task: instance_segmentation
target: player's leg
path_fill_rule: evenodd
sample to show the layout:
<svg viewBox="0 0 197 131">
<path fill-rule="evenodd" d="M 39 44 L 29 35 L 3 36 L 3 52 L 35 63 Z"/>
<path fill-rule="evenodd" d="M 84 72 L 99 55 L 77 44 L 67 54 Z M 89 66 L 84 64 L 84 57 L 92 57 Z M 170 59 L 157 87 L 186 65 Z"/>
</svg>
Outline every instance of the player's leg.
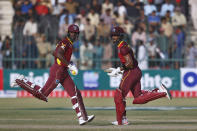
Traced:
<svg viewBox="0 0 197 131">
<path fill-rule="evenodd" d="M 69 75 L 67 75 L 66 79 L 61 83 L 62 85 L 65 89 L 71 98 L 71 101 L 73 105 L 73 108 L 76 112 L 77 116 L 79 120 L 79 124 L 82 125 L 86 124 L 88 122 L 92 121 L 94 119 L 94 115 L 92 115 L 88 116 L 83 102 L 83 99 L 80 92 L 75 85 L 73 81 Z"/>
<path fill-rule="evenodd" d="M 63 81 L 66 76 L 65 72 L 66 70 L 66 68 L 58 65 L 56 64 L 54 64 L 51 68 L 50 70 L 50 74 L 48 79 L 47 81 L 41 90 L 42 93 L 46 96 L 48 96 L 57 86 L 61 81 Z"/>
<path fill-rule="evenodd" d="M 25 78 L 23 75 L 19 76 L 19 78 L 15 80 L 16 84 L 20 85 L 19 86 L 27 91 L 37 98 L 42 100 L 47 101 L 47 97 L 50 93 L 57 85 L 58 84 L 54 82 L 56 77 L 56 72 L 58 69 L 57 65 L 54 64 L 50 69 L 50 74 L 48 79 L 43 88 L 39 87 L 41 86 L 35 85 L 35 84 L 31 82 L 26 79 Z"/>
<path fill-rule="evenodd" d="M 112 124 L 117 125 L 114 123 L 118 123 L 118 125 L 128 125 L 128 122 L 126 118 L 126 109 L 125 111 L 126 105 L 126 100 L 125 98 L 130 90 L 130 86 L 132 83 L 129 76 L 131 75 L 131 72 L 129 71 L 125 71 L 127 72 L 124 72 L 119 88 L 120 89 L 116 89 L 114 97 L 114 100 L 116 108 L 116 116 L 117 122 L 112 122 Z"/>
<path fill-rule="evenodd" d="M 58 81 L 54 75 L 54 77 L 50 76 L 49 77 L 47 81 L 41 90 L 42 94 L 43 93 L 47 98 L 49 94 L 58 86 L 59 82 L 59 79 Z"/>
<path fill-rule="evenodd" d="M 142 94 L 135 93 L 137 92 L 141 89 L 141 85 L 140 81 L 138 82 L 137 83 L 134 88 L 131 88 L 131 90 L 133 94 L 134 97 L 133 104 L 144 104 L 150 101 L 152 101 L 166 96 L 166 93 L 164 92 L 158 92 L 158 89 L 156 89 L 152 91 L 144 91 L 143 89 Z"/>
<path fill-rule="evenodd" d="M 39 99 L 47 102 L 48 101 L 46 97 L 47 96 L 45 96 L 41 93 L 39 89 L 41 88 L 39 86 L 34 84 L 26 79 L 23 75 L 20 75 L 19 78 L 18 77 L 15 81 L 15 83 L 28 92 L 34 96 Z"/>
<path fill-rule="evenodd" d="M 128 76 L 130 84 L 128 85 L 130 85 L 130 89 L 132 93 L 134 98 L 133 103 L 134 104 L 144 104 L 150 101 L 161 98 L 161 97 L 165 97 L 166 95 L 166 93 L 164 92 L 157 92 L 157 90 L 156 89 L 150 92 L 148 91 L 141 90 L 141 85 L 140 81 L 142 76 L 141 70 L 139 68 L 135 68 L 137 69 L 131 70 L 131 75 Z M 134 74 L 136 75 L 133 75 Z"/>
<path fill-rule="evenodd" d="M 122 121 L 123 118 L 126 117 L 126 112 L 125 107 L 126 109 L 126 103 L 125 98 L 130 90 L 132 89 L 141 78 L 142 74 L 141 75 L 141 70 L 139 68 L 135 68 L 137 69 L 129 70 L 124 72 L 123 77 L 120 84 L 120 88 L 121 92 L 123 93 L 120 93 L 120 91 L 116 91 L 114 98 L 115 103 L 116 107 L 116 114 L 117 120 L 119 125 L 123 124 Z M 141 89 L 142 88 L 137 88 L 132 92 L 136 97 L 142 94 Z"/>
<path fill-rule="evenodd" d="M 122 90 L 118 89 L 116 89 L 114 97 L 114 100 L 116 108 L 116 120 L 118 121 L 112 122 L 112 124 L 117 125 L 121 125 L 123 124 L 122 119 L 123 121 L 123 116 L 126 120 L 126 109 L 125 111 L 126 106 L 126 102 L 125 98 L 122 93 Z"/>
<path fill-rule="evenodd" d="M 141 91 L 141 86 L 140 82 L 142 75 L 142 73 L 140 69 L 139 68 L 135 68 L 134 71 L 133 69 L 131 74 L 132 74 L 130 77 L 131 80 L 130 89 L 134 98 L 138 97 L 139 96 L 145 92 L 142 90 Z"/>
</svg>

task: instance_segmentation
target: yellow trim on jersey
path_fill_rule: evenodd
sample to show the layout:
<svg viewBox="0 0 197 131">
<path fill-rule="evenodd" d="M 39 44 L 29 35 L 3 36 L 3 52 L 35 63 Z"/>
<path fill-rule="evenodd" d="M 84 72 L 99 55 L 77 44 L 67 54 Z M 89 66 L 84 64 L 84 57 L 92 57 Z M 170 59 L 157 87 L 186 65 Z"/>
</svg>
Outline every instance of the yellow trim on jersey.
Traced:
<svg viewBox="0 0 197 131">
<path fill-rule="evenodd" d="M 120 87 L 121 88 L 125 80 L 129 75 L 130 73 L 130 69 L 128 73 L 127 73 L 125 77 L 123 77 L 121 82 Z"/>
<path fill-rule="evenodd" d="M 56 60 L 58 65 L 62 65 L 60 64 L 62 63 L 60 59 L 57 58 Z M 73 43 L 67 36 L 67 38 L 70 43 L 70 44 L 74 44 Z M 66 44 L 62 42 L 61 45 L 62 46 L 66 46 Z M 58 45 L 57 43 L 56 48 Z"/>
<path fill-rule="evenodd" d="M 72 44 L 74 43 L 68 38 L 70 37 L 67 37 L 68 41 Z"/>
<path fill-rule="evenodd" d="M 56 60 L 58 65 L 61 65 L 61 61 L 57 58 Z"/>
<path fill-rule="evenodd" d="M 119 48 L 124 41 L 121 41 L 118 45 Z"/>
</svg>

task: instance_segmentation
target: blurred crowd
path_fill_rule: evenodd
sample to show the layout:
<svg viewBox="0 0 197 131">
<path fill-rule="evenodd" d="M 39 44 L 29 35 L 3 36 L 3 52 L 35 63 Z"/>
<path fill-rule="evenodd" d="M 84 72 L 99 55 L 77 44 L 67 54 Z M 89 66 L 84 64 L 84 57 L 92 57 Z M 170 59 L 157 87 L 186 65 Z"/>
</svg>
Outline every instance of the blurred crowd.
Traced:
<svg viewBox="0 0 197 131">
<path fill-rule="evenodd" d="M 74 43 L 74 53 L 71 59 L 76 62 L 78 67 L 83 70 L 90 69 L 104 69 L 113 66 L 119 66 L 116 45 L 112 44 L 110 38 L 110 31 L 115 26 L 121 26 L 125 32 L 125 40 L 132 48 L 139 63 L 140 69 L 156 69 L 160 68 L 165 69 L 178 69 L 181 67 L 196 67 L 197 50 L 195 47 L 193 42 L 186 43 L 187 31 L 187 22 L 190 18 L 189 11 L 189 4 L 192 4 L 192 0 L 112 0 L 39 0 L 13 0 L 13 6 L 15 13 L 13 18 L 12 31 L 13 33 L 12 40 L 8 35 L 0 45 L 2 52 L 2 56 L 4 60 L 2 64 L 3 68 L 49 68 L 53 63 L 53 59 L 51 52 L 55 47 L 58 41 L 64 38 L 67 34 L 67 26 L 73 23 L 77 24 L 80 28 L 80 33 L 79 40 Z"/>
</svg>

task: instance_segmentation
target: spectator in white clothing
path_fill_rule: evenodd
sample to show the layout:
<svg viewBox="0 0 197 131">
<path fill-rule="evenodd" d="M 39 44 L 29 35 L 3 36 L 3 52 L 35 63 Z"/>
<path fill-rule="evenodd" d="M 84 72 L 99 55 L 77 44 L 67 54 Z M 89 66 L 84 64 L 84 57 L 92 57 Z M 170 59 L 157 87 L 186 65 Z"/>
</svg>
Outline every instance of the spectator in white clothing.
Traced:
<svg viewBox="0 0 197 131">
<path fill-rule="evenodd" d="M 138 52 L 137 54 L 138 51 L 138 48 L 137 41 L 140 40 L 144 42 L 145 44 L 146 42 L 146 33 L 142 27 L 138 27 L 136 31 L 133 33 L 131 41 L 132 41 L 132 45 L 135 53 L 137 56 Z"/>
<path fill-rule="evenodd" d="M 106 10 L 109 9 L 112 11 L 112 12 L 110 12 L 112 16 L 113 12 L 114 7 L 113 4 L 109 1 L 111 0 L 105 0 L 103 4 L 102 5 L 102 14 L 105 14 Z"/>
<path fill-rule="evenodd" d="M 171 16 L 173 16 L 174 8 L 174 6 L 171 2 L 171 0 L 165 0 L 165 3 L 162 5 L 160 13 L 161 16 L 165 16 L 165 15 L 168 10 L 169 12 L 170 10 Z"/>
<path fill-rule="evenodd" d="M 195 47 L 193 42 L 191 42 L 188 46 L 186 56 L 187 57 L 186 60 L 187 60 L 186 63 L 186 67 L 192 68 L 196 68 L 196 66 L 197 60 L 196 62 L 197 54 L 197 48 Z"/>
<path fill-rule="evenodd" d="M 99 17 L 102 19 L 103 19 L 105 24 L 111 25 L 113 20 L 111 13 L 111 9 L 106 9 L 106 12 Z"/>
<path fill-rule="evenodd" d="M 147 62 L 148 58 L 147 49 L 146 48 L 143 42 L 144 41 L 139 40 L 138 43 L 139 43 L 138 46 L 139 44 L 138 53 L 137 57 L 138 56 L 137 58 L 138 60 L 138 65 L 141 70 L 145 70 L 148 69 L 148 60 Z"/>
<path fill-rule="evenodd" d="M 155 68 L 156 66 L 156 62 L 154 61 L 156 58 L 156 47 L 157 47 L 155 43 L 153 38 L 149 38 L 147 45 L 148 54 L 149 58 L 149 68 Z"/>
<path fill-rule="evenodd" d="M 176 6 L 174 16 L 172 18 L 172 25 L 175 27 L 180 26 L 185 27 L 186 23 L 186 18 L 184 14 L 182 13 L 181 12 L 181 8 L 177 7 Z"/>
<path fill-rule="evenodd" d="M 51 10 L 52 14 L 53 15 L 60 15 L 61 11 L 62 13 L 63 7 L 59 2 L 58 0 L 54 0 L 54 4 L 53 2 Z"/>
<path fill-rule="evenodd" d="M 66 3 L 66 0 L 58 0 L 58 3 L 62 4 Z M 50 3 L 53 5 L 55 5 L 56 0 L 50 0 Z"/>
<path fill-rule="evenodd" d="M 118 12 L 119 16 L 121 16 L 125 17 L 127 14 L 127 9 L 126 8 L 121 1 L 118 1 L 117 5 L 114 10 Z"/>
<path fill-rule="evenodd" d="M 148 5 L 147 3 L 144 7 L 144 13 L 147 17 L 149 15 L 154 11 L 158 12 L 157 11 L 157 8 L 156 7 L 153 3 L 153 0 L 148 0 Z"/>
<path fill-rule="evenodd" d="M 95 12 L 96 11 L 92 8 L 91 7 L 90 11 L 87 16 L 90 20 L 91 25 L 94 25 L 95 27 L 98 26 L 99 22 L 99 14 Z"/>
<path fill-rule="evenodd" d="M 29 19 L 25 24 L 23 31 L 23 35 L 28 36 L 35 36 L 37 32 L 37 23 L 35 22 L 33 17 L 30 17 Z"/>
<path fill-rule="evenodd" d="M 189 4 L 191 7 L 191 16 L 194 28 L 195 28 L 196 31 L 197 29 L 197 14 L 196 16 L 197 8 L 197 0 L 189 0 Z"/>
<path fill-rule="evenodd" d="M 84 42 L 80 47 L 80 61 L 81 59 L 80 64 L 80 68 L 81 70 L 85 70 L 92 69 L 93 63 L 93 45 L 89 42 L 86 40 L 84 40 Z"/>
</svg>

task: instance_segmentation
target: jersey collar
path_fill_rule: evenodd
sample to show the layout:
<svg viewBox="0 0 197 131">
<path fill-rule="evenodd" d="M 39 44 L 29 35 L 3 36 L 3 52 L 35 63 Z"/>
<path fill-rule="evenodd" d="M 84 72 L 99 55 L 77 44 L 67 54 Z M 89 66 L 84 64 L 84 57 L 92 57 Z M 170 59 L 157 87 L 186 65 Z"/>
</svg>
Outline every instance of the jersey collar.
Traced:
<svg viewBox="0 0 197 131">
<path fill-rule="evenodd" d="M 71 38 L 67 37 L 68 41 L 72 44 L 70 45 L 73 45 L 73 42 L 69 39 Z"/>
<path fill-rule="evenodd" d="M 117 47 L 119 48 L 120 47 L 123 45 L 124 41 L 121 41 L 118 45 Z"/>
</svg>

